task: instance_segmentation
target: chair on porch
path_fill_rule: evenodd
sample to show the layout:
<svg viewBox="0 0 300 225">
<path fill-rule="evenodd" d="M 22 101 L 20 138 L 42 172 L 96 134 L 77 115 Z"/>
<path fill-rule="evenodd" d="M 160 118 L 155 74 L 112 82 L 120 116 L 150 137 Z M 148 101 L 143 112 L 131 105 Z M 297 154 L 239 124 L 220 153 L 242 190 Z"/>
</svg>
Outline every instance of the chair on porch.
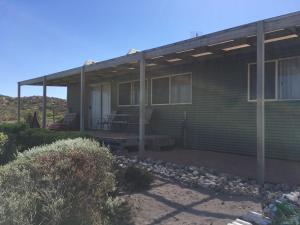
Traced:
<svg viewBox="0 0 300 225">
<path fill-rule="evenodd" d="M 153 130 L 152 129 L 151 123 L 153 114 L 153 108 L 149 107 L 146 107 L 145 110 L 145 124 L 146 132 L 148 129 L 151 134 Z M 130 121 L 128 121 L 128 126 L 138 126 L 139 124 L 139 114 L 135 114 L 137 115 L 133 115 L 130 119 Z"/>
<path fill-rule="evenodd" d="M 76 113 L 66 113 L 62 122 L 52 123 L 54 124 L 49 125 L 48 129 L 51 130 L 75 130 L 79 129 L 79 115 Z"/>
</svg>

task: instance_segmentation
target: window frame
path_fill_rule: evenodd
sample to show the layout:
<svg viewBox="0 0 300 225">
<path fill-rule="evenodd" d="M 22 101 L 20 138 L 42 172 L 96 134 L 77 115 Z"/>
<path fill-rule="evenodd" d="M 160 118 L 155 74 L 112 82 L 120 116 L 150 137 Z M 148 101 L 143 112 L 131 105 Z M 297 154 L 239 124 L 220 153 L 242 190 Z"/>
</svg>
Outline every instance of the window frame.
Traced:
<svg viewBox="0 0 300 225">
<path fill-rule="evenodd" d="M 193 77 L 192 72 L 187 72 L 183 73 L 173 74 L 159 76 L 153 77 L 151 79 L 151 84 L 150 89 L 151 87 L 150 95 L 151 93 L 151 99 L 150 104 L 154 106 L 174 105 L 189 105 L 193 104 Z M 172 87 L 171 82 L 171 78 L 177 76 L 181 76 L 184 75 L 190 75 L 191 79 L 190 83 L 191 85 L 191 91 L 190 102 L 178 103 L 172 103 L 171 100 L 172 91 L 171 88 Z M 166 78 L 166 76 L 169 80 L 169 99 L 168 103 L 164 103 L 158 104 L 153 103 L 153 80 L 158 79 Z"/>
<path fill-rule="evenodd" d="M 279 61 L 287 60 L 291 59 L 300 58 L 300 55 L 296 56 L 281 58 L 277 59 L 277 71 L 279 66 Z M 278 97 L 277 95 L 278 101 L 299 101 L 300 99 L 300 98 L 294 99 L 282 99 L 278 98 Z M 278 84 L 277 87 L 278 89 Z M 279 79 L 279 76 L 278 77 Z"/>
<path fill-rule="evenodd" d="M 133 104 L 133 94 L 134 82 L 141 81 L 138 79 L 134 79 L 136 80 L 122 81 L 117 83 L 117 107 L 124 107 L 139 106 L 139 104 Z M 120 105 L 119 98 L 120 97 L 119 94 L 119 86 L 122 84 L 127 84 L 130 83 L 130 104 L 128 105 Z M 148 101 L 149 95 L 148 97 L 149 91 L 148 79 L 145 79 L 145 81 L 147 88 L 147 93 L 145 89 L 145 94 L 147 98 L 146 97 L 146 101 L 145 105 L 148 105 Z"/>
<path fill-rule="evenodd" d="M 131 81 L 121 81 L 123 82 L 118 82 L 117 87 L 117 103 L 118 107 L 126 107 L 131 106 L 132 100 L 132 85 Z M 125 84 L 127 84 L 130 83 L 130 104 L 128 105 L 120 105 L 120 97 L 119 92 L 120 94 L 119 88 L 120 90 L 120 85 Z"/>
<path fill-rule="evenodd" d="M 134 94 L 133 96 L 134 92 L 133 94 L 134 88 L 134 83 L 138 81 L 139 82 L 141 81 L 138 79 L 136 80 L 132 80 L 131 83 L 131 105 L 129 106 L 138 106 L 141 104 L 133 104 L 133 100 Z M 144 100 L 146 100 L 145 105 L 148 105 L 148 100 L 149 98 L 148 93 L 149 95 L 149 90 L 148 79 L 145 79 L 145 87 L 147 87 L 147 89 L 145 89 L 145 95 L 146 99 Z"/>
<path fill-rule="evenodd" d="M 276 66 L 275 71 L 276 75 L 275 80 L 276 78 L 275 83 L 276 87 L 275 88 L 275 92 L 276 98 L 271 100 L 272 99 L 267 100 L 266 98 L 265 101 L 268 102 L 272 102 L 279 101 L 277 102 L 290 101 L 300 101 L 300 98 L 296 99 L 282 99 L 278 98 L 278 88 L 279 68 L 279 62 L 285 60 L 299 58 L 300 56 L 300 55 L 295 56 L 285 57 L 284 57 L 272 59 L 271 60 L 267 60 L 264 62 L 276 62 L 275 64 Z M 255 102 L 258 100 L 250 100 L 250 65 L 252 64 L 256 64 L 256 62 L 251 62 L 253 63 L 248 63 L 247 81 L 248 84 L 247 85 L 248 90 L 247 95 L 248 93 L 247 99 L 248 97 L 248 102 Z"/>
<path fill-rule="evenodd" d="M 271 59 L 273 60 L 265 60 L 265 65 L 266 63 L 275 62 L 275 98 L 271 99 L 265 99 L 265 101 L 270 102 L 278 101 L 278 61 L 280 60 L 276 59 Z M 258 100 L 256 99 L 250 99 L 250 69 L 251 65 L 255 65 L 258 63 L 254 62 L 252 63 L 248 63 L 247 72 L 247 96 L 248 102 L 255 102 Z"/>
</svg>

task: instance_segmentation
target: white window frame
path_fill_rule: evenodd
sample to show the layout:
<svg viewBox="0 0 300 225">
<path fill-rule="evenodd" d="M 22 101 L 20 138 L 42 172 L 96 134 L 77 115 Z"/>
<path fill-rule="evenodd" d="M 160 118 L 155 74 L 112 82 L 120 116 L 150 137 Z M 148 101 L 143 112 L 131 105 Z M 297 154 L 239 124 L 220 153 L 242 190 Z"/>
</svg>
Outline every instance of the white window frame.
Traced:
<svg viewBox="0 0 300 225">
<path fill-rule="evenodd" d="M 192 72 L 185 72 L 187 73 L 183 73 L 173 74 L 165 75 L 154 77 L 151 78 L 151 92 L 150 90 L 151 96 L 151 105 L 156 106 L 173 105 L 191 105 L 193 102 L 193 79 Z M 181 75 L 190 75 L 191 77 L 191 91 L 190 102 L 180 103 L 172 103 L 171 100 L 171 93 L 172 95 L 171 88 L 171 78 L 176 76 L 180 76 Z M 153 80 L 158 79 L 165 78 L 168 77 L 169 81 L 169 99 L 168 103 L 157 104 L 153 103 Z"/>
<path fill-rule="evenodd" d="M 265 63 L 274 62 L 275 62 L 275 98 L 273 99 L 265 99 L 265 101 L 269 102 L 273 102 L 278 100 L 278 60 L 272 59 L 274 60 L 266 60 Z M 247 87 L 248 91 L 247 92 L 248 97 L 248 102 L 256 102 L 257 100 L 255 99 L 251 100 L 250 97 L 250 69 L 251 65 L 255 65 L 258 63 L 254 63 L 248 63 L 247 74 Z"/>
<path fill-rule="evenodd" d="M 264 61 L 267 62 L 275 62 L 275 67 L 276 65 L 275 72 L 275 86 L 276 84 L 275 91 L 275 99 L 265 99 L 266 102 L 272 102 L 276 101 L 280 102 L 287 101 L 299 101 L 300 99 L 279 99 L 278 96 L 278 85 L 279 71 L 278 73 L 279 62 L 285 60 L 298 58 L 300 57 L 299 55 L 297 56 L 285 57 L 269 60 Z M 255 64 L 257 63 L 255 62 L 251 62 L 253 63 L 248 63 L 248 75 L 247 73 L 248 79 L 247 78 L 248 86 L 247 84 L 248 89 L 248 102 L 256 102 L 256 100 L 250 100 L 250 65 Z"/>
<path fill-rule="evenodd" d="M 289 57 L 281 58 L 277 59 L 277 69 L 278 71 L 279 61 L 281 61 L 291 59 L 300 58 L 300 56 L 291 56 L 293 57 Z M 277 96 L 279 102 L 280 101 L 299 101 L 300 99 L 300 98 L 296 99 L 279 99 Z"/>
<path fill-rule="evenodd" d="M 135 80 L 126 81 L 118 82 L 117 85 L 117 106 L 120 107 L 124 107 L 139 106 L 139 104 L 133 104 L 133 90 L 134 82 L 139 81 L 140 81 L 139 79 L 135 79 Z M 119 86 L 122 84 L 127 84 L 130 83 L 130 104 L 128 105 L 120 105 L 119 102 Z M 148 105 L 148 101 L 149 95 L 148 97 L 149 91 L 148 79 L 145 79 L 145 81 L 147 88 L 147 94 L 145 89 L 145 93 L 147 97 L 145 105 Z"/>
</svg>

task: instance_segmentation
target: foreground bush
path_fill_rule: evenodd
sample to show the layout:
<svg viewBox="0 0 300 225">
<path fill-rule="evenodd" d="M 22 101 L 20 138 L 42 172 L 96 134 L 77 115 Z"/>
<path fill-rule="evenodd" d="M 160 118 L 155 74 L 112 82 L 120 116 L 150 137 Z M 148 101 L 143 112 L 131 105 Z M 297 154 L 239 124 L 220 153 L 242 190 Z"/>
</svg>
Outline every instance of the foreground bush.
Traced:
<svg viewBox="0 0 300 225">
<path fill-rule="evenodd" d="M 148 189 L 153 181 L 153 175 L 147 171 L 146 170 L 131 166 L 127 168 L 124 174 L 124 183 L 128 188 L 129 190 L 134 191 L 140 191 Z"/>
<path fill-rule="evenodd" d="M 0 225 L 47 225 L 92 225 L 109 224 L 110 220 L 106 214 L 107 202 L 109 199 L 108 194 L 114 190 L 115 186 L 115 182 L 112 167 L 112 156 L 106 148 L 100 146 L 98 142 L 80 138 L 72 140 L 64 140 L 58 141 L 52 144 L 34 148 L 21 154 L 13 161 L 0 168 Z"/>
</svg>

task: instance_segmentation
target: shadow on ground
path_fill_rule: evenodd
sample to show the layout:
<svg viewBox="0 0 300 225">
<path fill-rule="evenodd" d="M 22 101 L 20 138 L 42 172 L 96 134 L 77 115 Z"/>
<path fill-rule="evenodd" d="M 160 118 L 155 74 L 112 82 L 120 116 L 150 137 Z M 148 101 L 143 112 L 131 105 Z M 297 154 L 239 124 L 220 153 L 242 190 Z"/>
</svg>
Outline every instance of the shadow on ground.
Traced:
<svg viewBox="0 0 300 225">
<path fill-rule="evenodd" d="M 161 224 L 168 225 L 192 225 L 190 224 L 197 225 L 224 225 L 251 210 L 261 212 L 261 206 L 259 200 L 250 197 L 236 196 L 231 196 L 224 194 L 220 194 L 201 189 L 195 189 L 189 188 L 161 179 L 157 179 L 152 186 L 151 189 L 142 193 L 137 193 L 125 196 L 133 207 L 135 224 L 140 225 L 157 225 Z"/>
</svg>

